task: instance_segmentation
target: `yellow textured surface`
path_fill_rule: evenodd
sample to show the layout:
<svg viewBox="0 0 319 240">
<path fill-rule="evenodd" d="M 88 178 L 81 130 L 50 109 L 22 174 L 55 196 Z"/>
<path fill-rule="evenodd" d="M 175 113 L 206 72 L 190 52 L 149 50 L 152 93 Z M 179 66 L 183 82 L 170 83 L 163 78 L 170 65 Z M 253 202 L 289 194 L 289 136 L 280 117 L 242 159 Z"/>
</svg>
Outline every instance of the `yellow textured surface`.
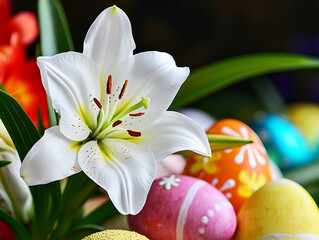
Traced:
<svg viewBox="0 0 319 240">
<path fill-rule="evenodd" d="M 301 186 L 294 182 L 286 179 L 280 179 L 267 184 L 254 193 L 251 198 L 248 199 L 238 213 L 238 228 L 234 240 L 254 240 L 272 234 L 302 234 L 306 233 L 319 235 L 319 210 L 316 204 L 312 198 Z"/>
<path fill-rule="evenodd" d="M 149 239 L 135 232 L 123 230 L 105 230 L 107 231 L 103 231 L 92 234 L 82 239 L 83 240 L 149 240 Z"/>
</svg>

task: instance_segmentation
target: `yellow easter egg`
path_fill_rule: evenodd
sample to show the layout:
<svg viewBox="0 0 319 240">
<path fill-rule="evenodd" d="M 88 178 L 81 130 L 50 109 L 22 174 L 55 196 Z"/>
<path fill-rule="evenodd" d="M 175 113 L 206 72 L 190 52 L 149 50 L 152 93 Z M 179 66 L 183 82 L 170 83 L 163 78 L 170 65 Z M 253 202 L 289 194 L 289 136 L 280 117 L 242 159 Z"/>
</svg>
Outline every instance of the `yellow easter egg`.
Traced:
<svg viewBox="0 0 319 240">
<path fill-rule="evenodd" d="M 92 234 L 82 239 L 83 240 L 128 240 L 126 239 L 135 240 L 150 240 L 147 238 L 137 233 L 132 231 L 120 230 L 105 230 L 107 231 L 103 231 Z"/>
<path fill-rule="evenodd" d="M 317 205 L 307 191 L 298 184 L 288 179 L 278 179 L 263 186 L 250 197 L 241 208 L 238 214 L 238 228 L 234 240 L 270 240 L 279 239 L 284 240 L 288 239 L 311 240 L 319 239 L 319 210 Z"/>
<path fill-rule="evenodd" d="M 288 115 L 290 119 L 300 130 L 304 135 L 308 142 L 313 148 L 317 148 L 317 147 L 319 143 L 319 123 L 318 125 L 319 117 L 319 106 L 317 103 L 305 102 L 299 102 L 290 105 L 287 110 Z"/>
</svg>

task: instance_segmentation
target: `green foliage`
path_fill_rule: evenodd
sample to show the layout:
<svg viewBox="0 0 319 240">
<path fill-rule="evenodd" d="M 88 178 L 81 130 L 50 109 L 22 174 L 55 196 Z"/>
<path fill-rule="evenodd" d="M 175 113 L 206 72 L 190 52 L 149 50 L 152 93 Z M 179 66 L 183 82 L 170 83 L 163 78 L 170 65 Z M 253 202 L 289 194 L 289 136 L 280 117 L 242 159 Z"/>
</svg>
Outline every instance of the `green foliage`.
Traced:
<svg viewBox="0 0 319 240">
<path fill-rule="evenodd" d="M 0 168 L 4 167 L 10 164 L 11 162 L 12 161 L 4 160 L 0 160 Z"/>
<path fill-rule="evenodd" d="M 96 224 L 100 224 L 104 223 L 108 220 L 118 215 L 119 215 L 119 213 L 111 201 L 108 201 L 106 202 L 97 208 L 87 216 L 79 221 L 78 224 L 79 225 Z"/>
<path fill-rule="evenodd" d="M 17 101 L 10 96 L 6 93 L 0 89 L 0 117 L 4 124 L 17 150 L 21 160 L 23 160 L 25 156 L 34 144 L 34 143 L 38 141 L 40 137 L 40 135 L 36 128 L 28 116 L 17 102 Z"/>
<path fill-rule="evenodd" d="M 73 42 L 63 7 L 59 0 L 38 0 L 38 13 L 40 28 L 40 35 L 41 49 L 42 55 L 47 56 L 51 56 L 63 52 L 74 50 Z M 57 125 L 57 118 L 51 104 L 50 99 L 48 99 L 49 107 L 49 114 L 50 126 Z"/>
<path fill-rule="evenodd" d="M 14 99 L 6 93 L 0 90 L 0 117 L 4 124 L 16 148 L 21 160 L 23 160 L 27 153 L 31 148 L 39 139 L 40 135 L 33 123 L 15 99 Z M 61 190 L 59 182 L 54 182 L 47 185 L 37 186 L 31 187 L 35 209 L 35 217 L 33 223 L 33 239 L 46 239 L 52 228 L 58 216 L 59 210 Z M 44 227 L 39 228 L 42 224 Z M 45 221 L 46 225 L 43 225 Z"/>
<path fill-rule="evenodd" d="M 47 56 L 51 56 L 63 52 L 67 51 L 74 50 L 73 42 L 71 36 L 68 24 L 62 4 L 59 0 L 38 0 L 38 12 L 40 28 L 40 35 L 41 47 L 42 55 Z"/>
<path fill-rule="evenodd" d="M 309 57 L 300 55 L 268 53 L 254 54 L 235 57 L 207 65 L 191 72 L 190 76 L 182 86 L 171 106 L 170 109 L 176 109 L 184 106 L 232 84 L 248 78 L 259 76 L 270 73 L 288 70 L 304 69 L 311 68 L 319 68 L 319 59 Z"/>
<path fill-rule="evenodd" d="M 228 149 L 239 147 L 248 144 L 253 143 L 253 141 L 251 140 L 247 140 L 234 137 L 226 135 L 212 134 L 207 134 L 208 139 L 211 147 L 213 151 L 222 151 Z"/>
</svg>

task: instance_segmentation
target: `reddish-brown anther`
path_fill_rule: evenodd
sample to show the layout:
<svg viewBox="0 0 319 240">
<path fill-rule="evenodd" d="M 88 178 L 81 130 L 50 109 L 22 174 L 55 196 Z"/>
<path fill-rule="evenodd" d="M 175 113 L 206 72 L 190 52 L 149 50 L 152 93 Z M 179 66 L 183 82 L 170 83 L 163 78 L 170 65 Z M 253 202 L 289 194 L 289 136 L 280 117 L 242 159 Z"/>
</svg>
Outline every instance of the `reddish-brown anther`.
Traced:
<svg viewBox="0 0 319 240">
<path fill-rule="evenodd" d="M 111 94 L 112 88 L 112 77 L 110 74 L 108 77 L 107 85 L 107 89 L 106 90 L 107 94 Z"/>
<path fill-rule="evenodd" d="M 128 134 L 133 137 L 140 137 L 141 136 L 141 132 L 133 131 L 131 130 L 127 130 Z"/>
<path fill-rule="evenodd" d="M 141 116 L 145 114 L 145 112 L 141 112 L 139 113 L 135 113 L 129 114 L 129 116 L 136 117 L 137 116 Z"/>
<path fill-rule="evenodd" d="M 122 98 L 125 92 L 128 82 L 128 80 L 125 80 L 125 82 L 122 88 L 119 96 L 119 100 Z"/>
<path fill-rule="evenodd" d="M 123 122 L 120 120 L 115 121 L 112 125 L 112 127 L 115 127 L 121 124 Z"/>
<path fill-rule="evenodd" d="M 100 101 L 95 98 L 93 98 L 93 99 L 95 103 L 99 108 L 100 110 L 102 108 L 102 104 L 99 102 Z"/>
</svg>

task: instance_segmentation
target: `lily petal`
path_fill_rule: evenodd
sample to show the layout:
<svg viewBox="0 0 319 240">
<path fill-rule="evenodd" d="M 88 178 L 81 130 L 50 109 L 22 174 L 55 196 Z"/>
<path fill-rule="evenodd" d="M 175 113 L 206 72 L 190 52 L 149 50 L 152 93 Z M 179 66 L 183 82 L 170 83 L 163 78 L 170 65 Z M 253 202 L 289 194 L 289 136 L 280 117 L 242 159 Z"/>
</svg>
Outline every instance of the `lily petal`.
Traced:
<svg viewBox="0 0 319 240">
<path fill-rule="evenodd" d="M 9 197 L 6 192 L 3 185 L 2 184 L 0 180 L 0 209 L 1 209 L 7 212 L 13 212 L 13 208 L 11 203 Z"/>
<path fill-rule="evenodd" d="M 136 118 L 127 118 L 125 124 L 130 127 L 137 130 L 149 124 L 159 117 L 169 107 L 180 87 L 189 75 L 189 67 L 177 67 L 172 56 L 163 52 L 150 51 L 137 54 L 126 60 L 116 65 L 109 73 L 112 74 L 114 91 L 121 90 L 123 84 L 126 79 L 128 80 L 127 88 L 122 98 L 117 105 L 117 111 L 119 112 L 140 101 L 142 97 L 149 97 L 151 100 L 149 107 L 146 111 L 143 109 L 136 110 L 135 113 L 145 111 L 145 115 L 138 117 L 138 121 Z M 118 94 L 114 94 L 116 99 L 113 102 L 118 99 Z M 111 96 L 111 100 L 115 98 Z"/>
<path fill-rule="evenodd" d="M 94 97 L 99 98 L 101 94 L 100 91 L 100 76 L 96 66 L 92 61 L 92 60 L 82 54 L 73 52 L 68 52 L 49 57 L 38 57 L 38 63 L 42 78 L 43 84 L 52 102 L 53 107 L 61 116 L 60 123 L 59 123 L 61 132 L 68 138 L 75 141 L 80 141 L 86 138 L 94 127 L 96 119 L 99 109 L 93 101 Z"/>
<path fill-rule="evenodd" d="M 211 156 L 211 149 L 206 135 L 203 129 L 195 122 L 189 118 L 177 112 L 167 111 L 157 120 L 146 128 L 142 130 L 142 140 L 138 143 L 149 148 L 152 150 L 157 160 L 161 160 L 173 153 L 185 150 L 189 150 L 202 155 L 207 156 Z"/>
<path fill-rule="evenodd" d="M 26 156 L 21 167 L 20 173 L 27 185 L 32 185 L 45 184 L 53 181 L 60 180 L 81 171 L 81 169 L 76 159 L 79 148 L 74 142 L 66 138 L 59 130 L 57 125 L 46 130 L 43 137 L 33 146 Z"/>
<path fill-rule="evenodd" d="M 23 222 L 27 222 L 30 218 L 32 214 L 33 210 L 33 204 L 31 192 L 26 184 L 20 176 L 19 173 L 21 162 L 17 153 L 17 152 L 12 153 L 10 152 L 0 152 L 0 160 L 8 160 L 12 162 L 10 164 L 0 169 L 0 179 L 2 183 L 0 185 L 0 201 L 2 196 L 7 203 L 10 208 L 10 210 L 15 216 L 17 218 Z"/>
<path fill-rule="evenodd" d="M 147 194 L 154 179 L 156 170 L 156 162 L 153 153 L 147 148 L 125 140 L 117 139 L 106 139 L 98 145 L 96 141 L 91 141 L 87 143 L 80 149 L 78 157 L 80 165 L 84 172 L 95 182 L 107 191 L 111 200 L 120 213 L 125 214 L 136 214 L 141 210 L 145 203 Z"/>
<path fill-rule="evenodd" d="M 107 74 L 109 69 L 115 64 L 132 55 L 135 48 L 134 38 L 133 40 L 131 25 L 129 20 L 127 16 L 119 7 L 114 6 L 106 9 L 100 14 L 91 26 L 85 38 L 83 54 L 91 58 L 97 65 L 99 69 L 102 73 Z"/>
</svg>

